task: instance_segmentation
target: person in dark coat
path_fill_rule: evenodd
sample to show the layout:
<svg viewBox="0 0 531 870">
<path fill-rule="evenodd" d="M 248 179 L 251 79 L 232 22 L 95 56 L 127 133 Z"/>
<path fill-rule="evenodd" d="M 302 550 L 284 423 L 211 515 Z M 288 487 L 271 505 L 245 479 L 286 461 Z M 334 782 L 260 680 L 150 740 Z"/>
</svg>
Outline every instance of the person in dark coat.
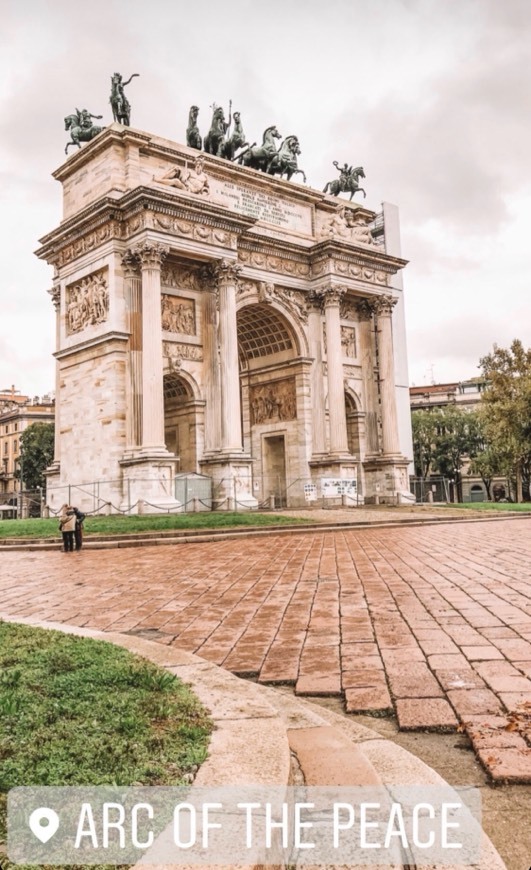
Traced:
<svg viewBox="0 0 531 870">
<path fill-rule="evenodd" d="M 75 528 L 75 547 L 76 551 L 80 551 L 82 547 L 83 537 L 83 524 L 86 515 L 82 512 L 76 507 L 73 508 L 76 519 Z"/>
</svg>

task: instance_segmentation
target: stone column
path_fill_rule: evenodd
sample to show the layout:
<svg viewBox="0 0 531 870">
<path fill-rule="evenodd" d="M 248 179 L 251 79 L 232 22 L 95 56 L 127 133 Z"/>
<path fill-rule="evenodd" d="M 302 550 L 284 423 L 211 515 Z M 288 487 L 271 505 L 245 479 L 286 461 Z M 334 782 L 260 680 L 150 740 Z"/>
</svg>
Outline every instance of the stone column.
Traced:
<svg viewBox="0 0 531 870">
<path fill-rule="evenodd" d="M 392 310 L 398 300 L 390 296 L 380 297 L 375 301 L 377 320 L 379 370 L 380 380 L 380 392 L 382 419 L 383 454 L 400 455 L 400 447 L 396 401 L 393 343 L 392 320 Z"/>
<path fill-rule="evenodd" d="M 323 358 L 322 341 L 323 343 L 320 296 L 312 295 L 309 301 L 308 327 L 309 331 L 310 354 L 313 359 L 311 370 L 312 429 L 312 449 L 314 454 L 324 454 L 326 449 L 325 438 L 325 431 L 323 369 Z"/>
<path fill-rule="evenodd" d="M 221 450 L 221 414 L 220 407 L 221 393 L 220 370 L 217 329 L 217 297 L 216 278 L 212 267 L 206 266 L 202 275 L 202 280 L 204 292 L 202 301 L 203 327 L 203 334 L 205 393 L 205 452 L 211 453 Z"/>
<path fill-rule="evenodd" d="M 142 285 L 137 257 L 133 255 L 131 251 L 127 251 L 122 258 L 124 270 L 126 315 L 127 315 L 127 327 L 130 333 L 128 360 L 129 369 L 128 374 L 126 418 L 127 424 L 126 430 L 127 448 L 139 447 L 142 443 Z"/>
<path fill-rule="evenodd" d="M 55 393 L 54 424 L 54 456 L 51 468 L 59 467 L 60 461 L 60 363 L 56 359 L 55 368 Z M 53 303 L 56 314 L 56 353 L 61 349 L 61 290 L 60 285 L 54 285 L 51 289 L 47 291 L 50 295 Z"/>
<path fill-rule="evenodd" d="M 214 267 L 219 303 L 219 339 L 221 398 L 221 449 L 226 452 L 242 452 L 241 412 L 237 336 L 236 309 L 236 293 L 238 274 L 242 268 L 229 260 L 223 258 Z"/>
<path fill-rule="evenodd" d="M 146 241 L 134 247 L 131 252 L 139 259 L 141 268 L 142 319 L 142 438 L 141 445 L 143 452 L 161 451 L 166 452 L 164 432 L 163 363 L 161 309 L 161 265 L 169 251 L 168 247 L 155 242 Z"/>
<path fill-rule="evenodd" d="M 324 307 L 327 349 L 328 387 L 329 420 L 330 426 L 330 454 L 348 454 L 348 447 L 342 354 L 340 319 L 340 301 L 345 291 L 343 288 L 332 287 L 321 292 Z"/>
</svg>

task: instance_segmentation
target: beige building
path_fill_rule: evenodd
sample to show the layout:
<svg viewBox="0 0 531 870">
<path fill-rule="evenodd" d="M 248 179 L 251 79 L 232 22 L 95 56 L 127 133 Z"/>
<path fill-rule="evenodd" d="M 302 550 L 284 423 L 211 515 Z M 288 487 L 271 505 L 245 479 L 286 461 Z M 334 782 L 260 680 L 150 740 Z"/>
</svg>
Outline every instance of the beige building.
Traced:
<svg viewBox="0 0 531 870">
<path fill-rule="evenodd" d="M 0 502 L 4 503 L 9 498 L 13 498 L 21 489 L 21 482 L 15 476 L 15 472 L 19 469 L 20 455 L 20 437 L 26 428 L 36 422 L 54 423 L 54 400 L 49 396 L 29 398 L 13 388 L 9 390 L 0 390 Z"/>
<path fill-rule="evenodd" d="M 410 401 L 411 411 L 419 410 L 442 409 L 453 407 L 465 412 L 477 409 L 481 402 L 483 392 L 487 388 L 487 383 L 483 377 L 476 377 L 463 381 L 410 387 Z M 464 464 L 462 472 L 462 490 L 464 502 L 483 501 L 489 499 L 485 485 L 480 477 L 470 473 L 470 464 L 468 460 Z M 495 478 L 493 485 L 501 497 L 505 497 L 507 487 L 504 478 Z"/>
<path fill-rule="evenodd" d="M 398 216 L 395 206 L 385 205 L 379 214 L 304 186 L 276 178 L 115 123 L 53 173 L 62 184 L 64 212 L 60 226 L 44 238 L 37 255 L 55 267 L 51 296 L 56 309 L 56 439 L 54 464 L 48 471 L 48 502 L 55 509 L 64 501 L 68 487 L 76 487 L 76 504 L 92 509 L 110 504 L 120 510 L 179 508 L 175 476 L 188 471 L 212 479 L 214 505 L 248 507 L 268 503 L 296 505 L 319 498 L 396 501 L 408 488 L 407 475 L 412 456 L 406 352 Z"/>
</svg>

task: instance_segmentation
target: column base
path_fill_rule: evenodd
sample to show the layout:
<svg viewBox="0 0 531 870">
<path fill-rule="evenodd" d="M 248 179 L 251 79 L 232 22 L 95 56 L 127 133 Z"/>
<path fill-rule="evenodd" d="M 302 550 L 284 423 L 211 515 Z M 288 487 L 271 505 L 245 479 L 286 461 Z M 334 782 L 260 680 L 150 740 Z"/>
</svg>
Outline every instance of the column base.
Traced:
<svg viewBox="0 0 531 870">
<path fill-rule="evenodd" d="M 380 504 L 399 504 L 410 503 L 414 498 L 410 492 L 409 487 L 408 471 L 409 461 L 403 456 L 399 454 L 381 454 L 377 456 L 367 456 L 363 464 L 366 487 L 366 497 L 367 503 Z"/>
<path fill-rule="evenodd" d="M 240 453 L 225 453 L 221 452 L 204 456 L 200 463 L 202 473 L 211 477 L 213 482 L 212 506 L 213 510 L 241 511 L 254 509 L 258 507 L 258 502 L 253 493 L 252 466 L 253 460 L 248 454 Z"/>
<path fill-rule="evenodd" d="M 61 507 L 65 500 L 65 488 L 60 488 L 60 461 L 53 461 L 51 465 L 43 472 L 46 479 L 46 507 L 49 513 L 55 514 Z"/>
<path fill-rule="evenodd" d="M 157 450 L 153 455 L 140 451 L 134 456 L 127 456 L 119 462 L 122 469 L 122 499 L 119 510 L 132 514 L 174 512 L 181 512 L 185 510 L 185 506 L 174 497 L 175 476 L 178 459 L 167 451 L 165 456 Z"/>
</svg>

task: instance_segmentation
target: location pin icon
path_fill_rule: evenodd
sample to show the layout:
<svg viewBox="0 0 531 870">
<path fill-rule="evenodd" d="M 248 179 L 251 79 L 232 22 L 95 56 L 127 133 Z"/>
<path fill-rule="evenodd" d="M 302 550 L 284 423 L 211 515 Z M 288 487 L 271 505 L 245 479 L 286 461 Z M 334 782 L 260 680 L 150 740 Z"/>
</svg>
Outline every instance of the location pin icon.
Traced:
<svg viewBox="0 0 531 870">
<path fill-rule="evenodd" d="M 54 810 L 45 807 L 41 807 L 32 812 L 29 819 L 29 827 L 33 834 L 44 844 L 48 842 L 58 830 L 60 820 L 58 815 Z"/>
</svg>

